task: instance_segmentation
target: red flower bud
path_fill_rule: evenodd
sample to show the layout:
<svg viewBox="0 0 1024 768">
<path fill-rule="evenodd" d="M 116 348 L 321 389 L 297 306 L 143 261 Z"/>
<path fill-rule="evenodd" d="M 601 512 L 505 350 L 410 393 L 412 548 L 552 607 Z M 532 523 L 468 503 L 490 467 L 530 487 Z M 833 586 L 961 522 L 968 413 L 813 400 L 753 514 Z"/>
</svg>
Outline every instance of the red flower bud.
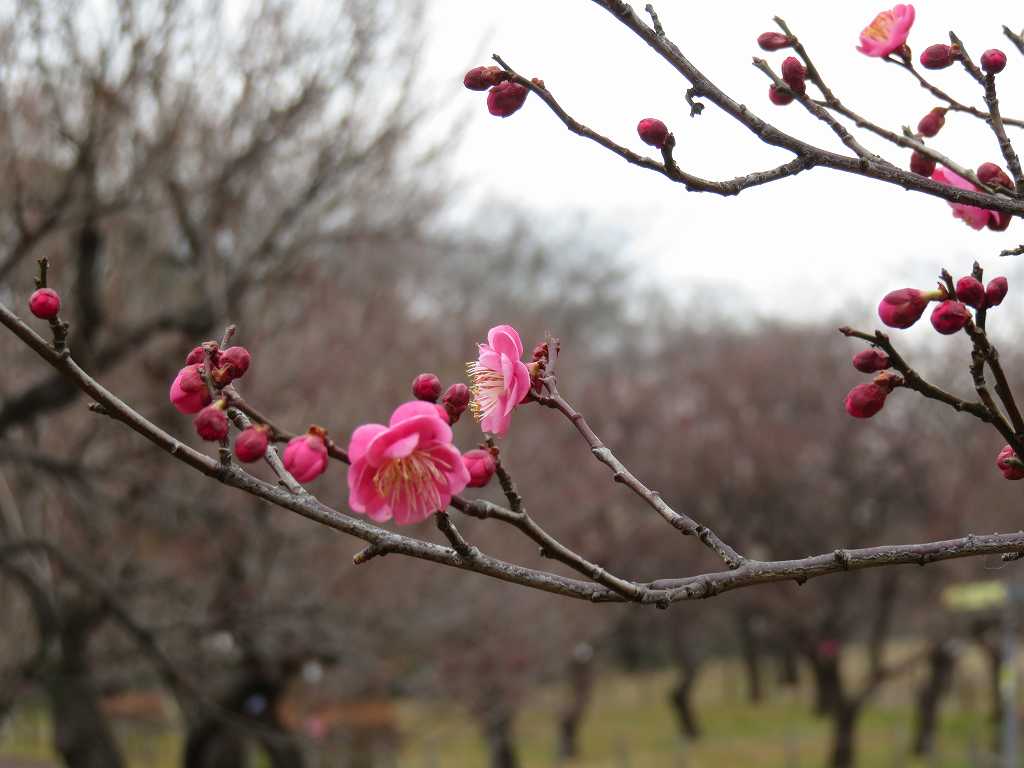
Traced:
<svg viewBox="0 0 1024 768">
<path fill-rule="evenodd" d="M 874 383 L 862 383 L 851 389 L 846 398 L 844 404 L 846 411 L 855 418 L 870 418 L 881 410 L 889 393 L 889 390 Z"/>
<path fill-rule="evenodd" d="M 324 472 L 328 463 L 328 453 L 323 429 L 311 427 L 307 433 L 296 437 L 289 441 L 283 453 L 282 458 L 284 466 L 297 482 L 302 483 L 310 482 Z"/>
<path fill-rule="evenodd" d="M 232 346 L 222 351 L 219 356 L 218 365 L 227 368 L 226 374 L 229 381 L 237 378 L 241 378 L 248 370 L 251 362 L 251 355 L 246 348 L 239 346 Z"/>
<path fill-rule="evenodd" d="M 496 463 L 493 456 L 489 451 L 481 449 L 476 449 L 465 452 L 462 457 L 463 462 L 470 475 L 470 479 L 467 485 L 471 487 L 485 487 L 489 482 L 496 471 Z"/>
<path fill-rule="evenodd" d="M 203 407 L 211 402 L 211 396 L 208 388 L 203 378 L 203 367 L 200 363 L 187 366 L 179 371 L 170 388 L 169 399 L 178 411 L 184 414 L 193 414 L 199 412 Z"/>
<path fill-rule="evenodd" d="M 943 44 L 937 44 L 928 47 L 922 52 L 919 59 L 922 66 L 927 69 L 937 70 L 946 68 L 953 64 L 958 57 L 951 46 Z"/>
<path fill-rule="evenodd" d="M 908 328 L 919 320 L 930 300 L 939 296 L 932 294 L 928 294 L 916 289 L 906 288 L 890 292 L 881 301 L 878 308 L 879 317 L 885 325 L 897 328 Z"/>
<path fill-rule="evenodd" d="M 442 401 L 444 409 L 447 413 L 450 423 L 454 424 L 465 410 L 468 406 L 470 399 L 470 390 L 465 384 L 457 383 L 450 386 L 443 396 Z"/>
<path fill-rule="evenodd" d="M 875 373 L 887 369 L 891 367 L 889 356 L 885 352 L 872 348 L 860 352 L 853 357 L 852 362 L 853 366 L 859 371 L 866 373 Z"/>
<path fill-rule="evenodd" d="M 946 109 L 937 106 L 924 116 L 920 121 L 917 128 L 918 133 L 926 137 L 934 137 L 941 129 L 944 126 L 945 120 Z"/>
<path fill-rule="evenodd" d="M 468 71 L 464 77 L 464 86 L 470 90 L 479 91 L 483 91 L 508 80 L 510 76 L 506 71 L 499 67 L 495 66 L 478 66 Z"/>
<path fill-rule="evenodd" d="M 955 300 L 947 300 L 940 303 L 933 311 L 931 315 L 931 322 L 934 328 L 941 334 L 948 335 L 955 333 L 962 329 L 971 316 L 970 312 L 964 304 Z"/>
<path fill-rule="evenodd" d="M 783 79 L 790 88 L 795 92 L 803 94 L 807 90 L 805 85 L 807 70 L 797 57 L 790 56 L 784 60 L 781 70 Z"/>
<path fill-rule="evenodd" d="M 662 148 L 667 140 L 669 133 L 666 124 L 657 118 L 645 118 L 640 121 L 637 126 L 638 133 L 642 141 L 647 144 L 658 148 Z"/>
<path fill-rule="evenodd" d="M 498 84 L 491 88 L 487 97 L 487 107 L 491 115 L 502 117 L 508 117 L 520 109 L 526 100 L 529 90 L 524 86 L 513 82 L 507 81 Z"/>
<path fill-rule="evenodd" d="M 60 298 L 57 292 L 49 288 L 40 288 L 31 294 L 29 301 L 29 307 L 32 314 L 41 319 L 49 320 L 55 318 L 59 313 L 61 306 Z"/>
<path fill-rule="evenodd" d="M 1013 183 L 1009 177 L 997 164 L 991 162 L 987 162 L 980 165 L 977 170 L 978 179 L 983 183 L 990 186 L 1001 186 L 1011 191 L 1014 189 Z"/>
<path fill-rule="evenodd" d="M 956 295 L 957 299 L 970 306 L 976 309 L 982 309 L 985 305 L 985 289 L 981 282 L 972 276 L 965 276 L 958 280 L 956 284 Z"/>
<path fill-rule="evenodd" d="M 775 51 L 792 46 L 792 41 L 788 36 L 777 32 L 764 32 L 757 39 L 758 44 L 761 49 L 767 51 Z"/>
<path fill-rule="evenodd" d="M 204 441 L 219 441 L 225 439 L 228 434 L 228 418 L 222 409 L 223 401 L 218 401 L 218 403 L 207 406 L 199 411 L 194 421 L 194 425 L 197 433 Z"/>
<path fill-rule="evenodd" d="M 933 158 L 916 151 L 912 153 L 910 164 L 911 171 L 919 175 L 930 178 L 936 167 L 936 162 Z"/>
<path fill-rule="evenodd" d="M 1008 285 L 1007 278 L 1003 277 L 996 277 L 989 282 L 986 288 L 986 306 L 991 307 L 1000 305 L 1008 292 Z"/>
<path fill-rule="evenodd" d="M 990 211 L 989 210 L 990 216 L 986 226 L 991 230 L 996 231 L 1003 231 L 1007 229 L 1012 219 L 1012 215 L 1004 212 Z"/>
<path fill-rule="evenodd" d="M 794 96 L 789 91 L 778 88 L 776 85 L 772 84 L 769 88 L 769 98 L 772 103 L 779 106 L 784 106 L 789 104 L 794 100 Z"/>
<path fill-rule="evenodd" d="M 261 425 L 249 426 L 237 436 L 234 443 L 234 454 L 240 461 L 248 463 L 256 461 L 265 455 L 269 440 L 266 427 Z"/>
<path fill-rule="evenodd" d="M 431 373 L 421 373 L 412 381 L 412 392 L 415 398 L 432 403 L 436 402 L 441 393 L 441 383 L 438 377 Z"/>
<path fill-rule="evenodd" d="M 982 55 L 980 61 L 982 69 L 989 74 L 996 74 L 1000 72 L 1006 67 L 1007 59 L 1005 53 L 998 49 L 988 49 Z"/>
<path fill-rule="evenodd" d="M 1019 466 L 1016 462 L 1010 463 L 1013 460 L 1017 460 L 1017 456 L 1010 445 L 1005 445 L 1000 451 L 998 455 L 996 464 L 1005 479 L 1014 480 L 1024 479 L 1024 466 Z"/>
</svg>

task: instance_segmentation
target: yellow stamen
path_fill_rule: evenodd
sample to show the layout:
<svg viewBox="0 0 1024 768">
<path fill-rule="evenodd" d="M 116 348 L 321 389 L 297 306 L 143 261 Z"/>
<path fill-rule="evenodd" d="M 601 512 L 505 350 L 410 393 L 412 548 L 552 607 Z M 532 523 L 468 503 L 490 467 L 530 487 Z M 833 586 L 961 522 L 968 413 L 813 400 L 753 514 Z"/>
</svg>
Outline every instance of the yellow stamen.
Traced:
<svg viewBox="0 0 1024 768">
<path fill-rule="evenodd" d="M 392 508 L 407 506 L 418 512 L 433 512 L 442 507 L 438 486 L 444 482 L 443 469 L 449 471 L 452 467 L 446 461 L 421 451 L 415 451 L 408 456 L 393 460 L 379 470 L 373 480 L 376 490 Z"/>
</svg>

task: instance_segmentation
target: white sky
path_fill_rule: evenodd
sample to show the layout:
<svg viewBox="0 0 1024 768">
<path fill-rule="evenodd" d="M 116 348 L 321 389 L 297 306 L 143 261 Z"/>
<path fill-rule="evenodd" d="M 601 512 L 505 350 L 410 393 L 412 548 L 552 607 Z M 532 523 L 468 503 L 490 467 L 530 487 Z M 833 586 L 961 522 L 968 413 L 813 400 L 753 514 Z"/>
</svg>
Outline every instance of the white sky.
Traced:
<svg viewBox="0 0 1024 768">
<path fill-rule="evenodd" d="M 626 257 L 644 273 L 682 292 L 706 282 L 739 288 L 740 295 L 721 294 L 738 306 L 797 319 L 817 319 L 844 306 L 875 305 L 884 291 L 905 286 L 928 287 L 942 265 L 965 275 L 976 257 L 991 275 L 1007 274 L 1012 286 L 1024 286 L 1024 257 L 997 259 L 998 251 L 1024 242 L 1024 222 L 1016 220 L 1005 233 L 975 232 L 953 218 L 945 201 L 821 168 L 729 198 L 688 192 L 659 175 L 631 166 L 597 145 L 570 134 L 540 100 L 531 96 L 522 110 L 504 121 L 487 115 L 484 95 L 462 89 L 461 74 L 496 51 L 523 75 L 541 77 L 569 114 L 636 151 L 658 152 L 640 143 L 634 128 L 640 117 L 661 117 L 677 137 L 676 161 L 686 170 L 708 178 L 729 178 L 790 160 L 791 154 L 769 147 L 711 105 L 692 120 L 682 94 L 689 85 L 628 30 L 590 0 L 517 0 L 513 3 L 432 0 L 429 77 L 440 84 L 439 100 L 472 111 L 472 123 L 456 164 L 476 195 L 493 195 L 569 217 L 585 212 L 598 234 L 617 231 L 629 238 Z M 663 0 L 655 4 L 667 33 L 690 60 L 726 92 L 787 132 L 837 151 L 847 151 L 833 134 L 795 103 L 782 109 L 767 102 L 767 78 L 749 64 L 752 56 L 764 56 L 777 68 L 790 52 L 764 53 L 755 45 L 758 33 L 775 29 L 771 16 L 780 14 L 801 39 L 830 87 L 852 109 L 893 130 L 916 122 L 937 103 L 902 70 L 856 52 L 860 30 L 885 6 L 874 2 L 825 3 L 790 0 L 703 3 Z M 908 42 L 916 55 L 955 28 L 976 61 L 983 50 L 995 46 L 1007 52 L 1010 64 L 998 79 L 1004 116 L 1024 117 L 1024 62 L 1000 30 L 1004 23 L 1019 31 L 1024 25 L 1024 4 L 997 2 L 958 3 L 934 0 L 917 4 L 918 16 Z M 977 119 L 952 113 L 932 146 L 972 168 L 989 159 L 1005 167 L 993 134 Z M 931 80 L 965 102 L 983 106 L 981 90 L 958 66 L 930 74 Z M 868 134 L 857 134 L 863 144 L 904 166 L 910 154 Z M 1024 130 L 1011 131 L 1023 155 Z"/>
</svg>

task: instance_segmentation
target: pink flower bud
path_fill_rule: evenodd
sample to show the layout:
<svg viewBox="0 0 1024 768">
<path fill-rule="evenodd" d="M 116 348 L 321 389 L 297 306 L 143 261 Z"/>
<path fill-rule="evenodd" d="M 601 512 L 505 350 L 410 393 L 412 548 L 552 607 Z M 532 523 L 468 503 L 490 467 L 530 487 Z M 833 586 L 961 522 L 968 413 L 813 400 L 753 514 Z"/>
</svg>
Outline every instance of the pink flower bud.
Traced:
<svg viewBox="0 0 1024 768">
<path fill-rule="evenodd" d="M 469 473 L 470 479 L 467 485 L 471 487 L 485 487 L 489 482 L 496 471 L 496 463 L 493 456 L 489 451 L 481 449 L 476 449 L 465 452 L 462 457 L 463 462 Z"/>
<path fill-rule="evenodd" d="M 891 367 L 889 356 L 885 352 L 872 348 L 860 352 L 853 357 L 852 362 L 853 366 L 859 371 L 866 373 L 875 373 L 887 369 Z"/>
<path fill-rule="evenodd" d="M 1005 53 L 998 49 L 989 49 L 984 52 L 980 59 L 981 67 L 987 74 L 997 74 L 1005 68 L 1007 61 Z"/>
<path fill-rule="evenodd" d="M 530 90 L 524 86 L 514 82 L 507 81 L 498 84 L 491 88 L 487 97 L 487 107 L 491 115 L 504 118 L 510 116 L 522 107 Z"/>
<path fill-rule="evenodd" d="M 938 70 L 946 68 L 953 64 L 958 57 L 951 46 L 943 44 L 937 44 L 928 47 L 922 52 L 919 59 L 922 66 L 927 69 L 934 70 Z"/>
<path fill-rule="evenodd" d="M 917 129 L 918 133 L 926 137 L 934 137 L 941 129 L 944 125 L 945 121 L 946 108 L 936 107 L 926 114 L 919 122 Z"/>
<path fill-rule="evenodd" d="M 654 118 L 645 118 L 640 121 L 637 126 L 638 133 L 642 141 L 647 144 L 658 148 L 662 148 L 667 140 L 669 132 L 665 123 L 658 119 Z"/>
<path fill-rule="evenodd" d="M 986 226 L 991 230 L 996 231 L 1003 231 L 1008 228 L 1013 215 L 1003 212 L 993 211 L 989 211 L 990 216 Z"/>
<path fill-rule="evenodd" d="M 444 409 L 448 416 L 450 423 L 454 424 L 469 405 L 470 397 L 470 391 L 466 384 L 457 383 L 450 386 L 443 396 L 442 401 Z"/>
<path fill-rule="evenodd" d="M 911 171 L 919 175 L 926 177 L 930 177 L 936 168 L 936 162 L 933 158 L 916 151 L 912 153 L 910 164 Z"/>
<path fill-rule="evenodd" d="M 947 300 L 940 303 L 933 311 L 931 315 L 931 322 L 933 326 L 940 334 L 949 335 L 960 331 L 971 317 L 970 312 L 964 304 L 955 300 Z"/>
<path fill-rule="evenodd" d="M 757 39 L 758 44 L 761 49 L 767 51 L 775 51 L 792 46 L 792 40 L 786 35 L 776 32 L 764 32 Z"/>
<path fill-rule="evenodd" d="M 1000 451 L 997 457 L 997 467 L 1006 479 L 1011 480 L 1015 480 L 1024 479 L 1024 466 L 1020 466 L 1015 462 L 1011 464 L 1011 460 L 1018 460 L 1017 456 L 1010 445 L 1005 445 Z"/>
<path fill-rule="evenodd" d="M 60 298 L 57 292 L 49 288 L 40 288 L 31 294 L 29 301 L 29 307 L 32 314 L 38 318 L 48 320 L 55 318 L 59 313 L 61 306 Z"/>
<path fill-rule="evenodd" d="M 879 317 L 885 325 L 897 328 L 908 328 L 918 321 L 931 300 L 939 297 L 938 292 L 932 293 L 926 293 L 916 289 L 906 288 L 890 292 L 881 301 L 878 308 Z"/>
<path fill-rule="evenodd" d="M 230 380 L 240 378 L 248 371 L 251 361 L 251 355 L 246 348 L 239 346 L 233 346 L 223 350 L 220 354 L 220 358 L 217 365 L 228 368 L 227 375 Z"/>
<path fill-rule="evenodd" d="M 325 471 L 328 461 L 328 454 L 323 430 L 312 426 L 306 434 L 295 437 L 289 441 L 284 451 L 282 459 L 285 467 L 298 483 L 306 483 L 316 478 Z"/>
<path fill-rule="evenodd" d="M 241 461 L 247 463 L 257 461 L 265 455 L 269 440 L 266 426 L 261 425 L 249 426 L 237 436 L 234 443 L 234 454 Z"/>
<path fill-rule="evenodd" d="M 983 183 L 990 186 L 1001 186 L 1011 191 L 1014 189 L 1013 183 L 1009 177 L 997 164 L 991 162 L 987 162 L 980 165 L 977 170 L 978 179 Z"/>
<path fill-rule="evenodd" d="M 228 434 L 228 420 L 223 408 L 223 401 L 218 401 L 218 403 L 207 406 L 201 409 L 194 420 L 195 429 L 200 438 L 207 441 L 219 441 L 225 439 Z"/>
<path fill-rule="evenodd" d="M 187 366 L 179 371 L 170 388 L 169 399 L 178 411 L 184 414 L 194 414 L 210 403 L 212 399 L 207 386 L 203 378 L 203 367 L 200 363 Z"/>
<path fill-rule="evenodd" d="M 956 295 L 957 299 L 970 306 L 976 309 L 982 309 L 985 305 L 985 289 L 981 282 L 972 276 L 966 276 L 959 279 L 956 284 Z"/>
<path fill-rule="evenodd" d="M 205 360 L 205 354 L 203 346 L 197 346 L 190 352 L 185 361 L 185 365 L 203 364 Z"/>
<path fill-rule="evenodd" d="M 439 378 L 435 375 L 431 373 L 421 373 L 412 381 L 412 393 L 416 399 L 434 403 L 436 402 L 441 393 L 441 383 Z"/>
<path fill-rule="evenodd" d="M 790 56 L 784 60 L 781 70 L 783 79 L 790 88 L 795 92 L 803 94 L 807 90 L 805 85 L 807 70 L 797 57 Z"/>
<path fill-rule="evenodd" d="M 470 90 L 479 91 L 483 91 L 508 80 L 510 76 L 506 71 L 499 67 L 495 66 L 478 66 L 468 71 L 464 78 L 464 86 Z"/>
<path fill-rule="evenodd" d="M 874 383 L 862 383 L 851 389 L 846 398 L 844 404 L 847 413 L 856 418 L 870 418 L 881 410 L 889 393 L 889 390 Z"/>
<path fill-rule="evenodd" d="M 794 96 L 790 92 L 778 88 L 775 84 L 769 85 L 769 98 L 772 103 L 779 106 L 784 106 L 789 104 L 794 100 Z"/>
<path fill-rule="evenodd" d="M 1008 283 L 1006 277 L 996 277 L 989 282 L 986 288 L 986 306 L 991 307 L 1000 305 L 1008 292 Z"/>
</svg>

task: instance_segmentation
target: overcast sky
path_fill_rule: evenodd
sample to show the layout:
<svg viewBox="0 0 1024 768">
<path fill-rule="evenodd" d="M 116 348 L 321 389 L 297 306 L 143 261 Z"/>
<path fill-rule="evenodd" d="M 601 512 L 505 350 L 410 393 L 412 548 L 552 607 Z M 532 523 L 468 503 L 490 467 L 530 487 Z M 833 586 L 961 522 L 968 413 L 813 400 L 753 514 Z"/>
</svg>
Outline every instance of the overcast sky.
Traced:
<svg viewBox="0 0 1024 768">
<path fill-rule="evenodd" d="M 531 96 L 521 111 L 504 120 L 487 115 L 484 96 L 461 88 L 461 74 L 496 51 L 525 76 L 539 76 L 572 116 L 636 151 L 659 155 L 639 141 L 634 127 L 641 117 L 664 119 L 677 138 L 676 160 L 684 169 L 707 178 L 726 179 L 792 159 L 790 154 L 766 145 L 711 105 L 692 120 L 682 94 L 689 85 L 622 25 L 590 0 L 517 0 L 513 3 L 432 0 L 429 74 L 441 84 L 439 99 L 472 109 L 473 120 L 456 165 L 478 195 L 496 195 L 570 218 L 583 212 L 595 233 L 621 232 L 628 240 L 623 254 L 638 270 L 682 293 L 707 282 L 721 286 L 723 299 L 758 310 L 808 320 L 856 303 L 874 304 L 890 288 L 930 285 L 941 265 L 965 275 L 976 257 L 992 274 L 1008 274 L 1012 285 L 1024 286 L 1024 258 L 997 259 L 998 251 L 1024 242 L 1024 223 L 1017 219 L 1006 232 L 975 231 L 953 218 L 945 201 L 835 171 L 818 169 L 730 197 L 688 192 L 659 175 L 636 168 L 596 145 L 568 133 L 541 101 Z M 827 83 L 848 106 L 892 130 L 915 123 L 937 103 L 901 69 L 856 52 L 860 30 L 885 6 L 864 2 L 826 3 L 791 0 L 702 3 L 662 0 L 655 4 L 667 32 L 693 63 L 735 99 L 789 133 L 837 151 L 846 151 L 832 133 L 797 104 L 779 108 L 767 101 L 767 79 L 750 65 L 751 56 L 763 56 L 777 67 L 789 52 L 764 53 L 755 45 L 758 33 L 775 29 L 771 16 L 782 16 L 804 43 Z M 1002 24 L 1024 28 L 1024 4 L 954 2 L 918 3 L 917 19 L 908 41 L 915 55 L 954 28 L 977 60 L 983 50 L 999 46 L 1011 61 L 999 80 L 1004 115 L 1024 118 L 1023 59 L 1001 33 Z M 989 160 L 1004 164 L 991 131 L 974 118 L 952 114 L 933 146 L 971 168 Z M 963 101 L 983 106 L 981 91 L 959 67 L 929 74 L 933 81 Z M 903 166 L 909 153 L 865 134 L 861 142 Z M 1024 131 L 1018 130 L 1019 150 L 1024 154 Z"/>
</svg>

